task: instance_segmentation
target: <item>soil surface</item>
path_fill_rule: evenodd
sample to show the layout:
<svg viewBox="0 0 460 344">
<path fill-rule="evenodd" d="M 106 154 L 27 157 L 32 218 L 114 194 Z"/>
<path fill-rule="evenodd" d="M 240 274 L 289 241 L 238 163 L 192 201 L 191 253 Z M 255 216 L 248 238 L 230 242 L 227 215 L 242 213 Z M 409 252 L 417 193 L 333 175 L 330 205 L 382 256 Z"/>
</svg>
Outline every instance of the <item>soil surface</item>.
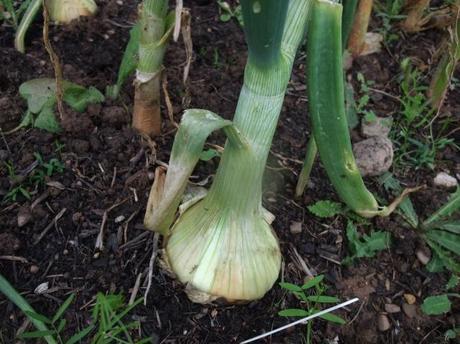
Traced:
<svg viewBox="0 0 460 344">
<path fill-rule="evenodd" d="M 56 171 L 37 185 L 26 186 L 29 199 L 19 194 L 16 200 L 0 203 L 0 270 L 39 312 L 50 316 L 70 293 L 76 293 L 76 300 L 67 316 L 70 333 L 90 318 L 90 304 L 98 291 L 122 293 L 128 299 L 140 275 L 141 285 L 138 296 L 143 296 L 150 259 L 154 248 L 153 237 L 142 225 L 146 202 L 156 166 L 167 163 L 174 135 L 174 125 L 164 120 L 163 135 L 154 141 L 145 141 L 130 128 L 133 93 L 132 78 L 124 86 L 118 99 L 91 106 L 83 113 L 77 113 L 66 107 L 62 133 L 53 135 L 37 129 L 24 129 L 0 137 L 0 199 L 35 173 L 38 153 L 45 162 L 55 158 L 62 163 L 62 172 Z M 301 199 L 294 199 L 293 194 L 309 133 L 305 84 L 305 53 L 300 53 L 297 58 L 273 144 L 264 180 L 264 206 L 276 216 L 273 226 L 280 240 L 283 259 L 282 279 L 300 285 L 307 275 L 304 265 L 312 272 L 325 275 L 328 295 L 335 295 L 343 300 L 358 296 L 361 301 L 338 312 L 348 323 L 340 327 L 318 319 L 313 325 L 313 343 L 443 343 L 445 331 L 460 326 L 459 302 L 454 303 L 452 311 L 442 316 L 428 317 L 420 311 L 424 297 L 444 293 L 450 273 L 429 273 L 414 253 L 419 249 L 429 251 L 415 230 L 406 226 L 399 215 L 373 220 L 358 226 L 360 233 L 375 230 L 389 231 L 392 237 L 391 248 L 380 252 L 373 258 L 358 259 L 350 266 L 339 264 L 348 254 L 346 232 L 347 218 L 320 219 L 309 212 L 306 207 L 319 200 L 339 201 L 321 165 L 315 164 L 308 188 Z M 244 305 L 194 304 L 187 299 L 182 285 L 161 268 L 157 259 L 153 272 L 153 279 L 146 306 L 137 306 L 130 317 L 140 321 L 142 336 L 153 336 L 158 343 L 235 343 L 286 324 L 291 320 L 277 315 L 280 310 L 300 306 L 299 301 L 276 285 L 260 300 Z M 237 102 L 247 55 L 243 32 L 236 20 L 221 22 L 215 1 L 185 1 L 192 15 L 193 60 L 188 80 L 184 85 L 182 78 L 186 56 L 183 41 L 171 43 L 165 57 L 168 85 L 175 121 L 179 122 L 184 108 L 206 108 L 231 120 Z M 98 1 L 100 10 L 96 16 L 64 27 L 52 27 L 50 34 L 52 44 L 61 60 L 65 79 L 86 86 L 93 86 L 104 92 L 106 86 L 115 83 L 118 67 L 137 12 L 134 1 Z M 380 52 L 356 59 L 346 74 L 358 91 L 357 72 L 375 82 L 371 87 L 384 92 L 371 92 L 370 108 L 380 116 L 400 116 L 400 104 L 392 98 L 400 95 L 400 61 L 409 56 L 426 75 L 431 75 L 435 52 L 444 33 L 434 29 L 410 35 L 399 32 L 399 40 L 385 45 Z M 41 38 L 41 22 L 38 17 L 26 38 L 26 54 L 19 53 L 13 48 L 14 30 L 6 24 L 0 26 L 0 129 L 7 131 L 17 126 L 26 109 L 26 102 L 17 94 L 20 84 L 33 78 L 53 76 L 53 70 Z M 460 173 L 460 153 L 450 146 L 436 151 L 436 164 L 433 170 L 423 166 L 417 169 L 401 164 L 391 170 L 404 186 L 428 185 L 412 196 L 416 211 L 423 219 L 446 200 L 449 192 L 432 184 L 436 172 L 445 170 L 454 175 Z M 453 132 L 449 138 L 459 143 L 460 93 L 458 87 L 451 91 L 438 121 L 433 127 L 433 137 Z M 0 340 L 12 344 L 17 330 L 24 324 L 25 316 L 9 302 L 0 296 Z M 300 326 L 267 339 L 265 343 L 303 343 L 305 330 Z M 219 158 L 199 163 L 191 181 L 200 183 L 215 172 Z M 370 177 L 367 185 L 385 201 L 394 198 Z M 388 317 L 391 329 L 379 332 L 377 321 L 382 314 Z M 95 244 L 102 227 L 105 249 L 96 251 Z M 395 304 L 405 309 L 395 313 L 385 312 L 385 304 Z M 214 133 L 209 142 L 223 146 L 224 137 Z M 39 295 L 34 290 L 47 281 L 49 290 Z M 290 229 L 294 222 L 301 222 L 301 233 L 292 233 Z M 415 303 L 407 307 L 405 294 L 415 295 Z M 371 30 L 381 27 L 381 19 L 373 18 Z M 12 177 L 6 165 L 14 166 L 16 178 Z M 352 136 L 359 140 L 359 129 Z"/>
</svg>

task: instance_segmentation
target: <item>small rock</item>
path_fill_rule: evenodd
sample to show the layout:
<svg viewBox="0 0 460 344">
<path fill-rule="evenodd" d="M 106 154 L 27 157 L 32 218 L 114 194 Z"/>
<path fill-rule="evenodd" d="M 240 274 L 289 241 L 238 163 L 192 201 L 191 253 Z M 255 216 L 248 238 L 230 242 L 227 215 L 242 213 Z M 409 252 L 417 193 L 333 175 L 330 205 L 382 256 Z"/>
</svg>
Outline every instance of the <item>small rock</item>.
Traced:
<svg viewBox="0 0 460 344">
<path fill-rule="evenodd" d="M 290 232 L 293 234 L 298 234 L 302 232 L 302 223 L 300 222 L 292 222 L 290 226 Z"/>
<path fill-rule="evenodd" d="M 430 249 L 417 249 L 416 252 L 416 256 L 419 261 L 424 265 L 428 264 L 428 263 L 431 259 L 431 252 L 428 250 Z"/>
<path fill-rule="evenodd" d="M 23 227 L 24 226 L 31 221 L 32 217 L 32 214 L 29 206 L 23 206 L 19 208 L 19 209 L 17 217 L 17 224 L 19 228 Z"/>
<path fill-rule="evenodd" d="M 371 121 L 362 120 L 361 129 L 362 135 L 368 138 L 380 136 L 387 137 L 390 131 L 393 119 L 390 117 L 376 117 Z"/>
<path fill-rule="evenodd" d="M 32 265 L 30 268 L 30 273 L 34 274 L 38 272 L 39 271 L 39 267 L 36 265 Z"/>
<path fill-rule="evenodd" d="M 407 293 L 405 295 L 404 293 L 404 298 L 409 305 L 411 305 L 415 303 L 416 301 L 416 297 L 414 295 Z"/>
<path fill-rule="evenodd" d="M 384 314 L 379 314 L 377 320 L 378 327 L 379 331 L 386 331 L 390 329 L 391 327 L 390 321 L 389 321 L 388 317 Z"/>
<path fill-rule="evenodd" d="M 393 158 L 393 148 L 391 140 L 385 137 L 371 137 L 371 138 L 358 142 L 353 145 L 353 151 L 360 173 L 364 176 L 378 176 L 388 171 L 392 164 Z"/>
<path fill-rule="evenodd" d="M 35 288 L 34 293 L 37 294 L 42 294 L 47 292 L 49 288 L 49 282 L 45 282 L 40 284 Z"/>
<path fill-rule="evenodd" d="M 443 187 L 448 189 L 456 187 L 458 185 L 458 181 L 455 178 L 444 172 L 439 172 L 434 179 L 434 185 L 436 186 Z"/>
<path fill-rule="evenodd" d="M 114 221 L 115 223 L 119 223 L 124 221 L 125 220 L 125 216 L 121 215 L 117 217 L 116 217 Z"/>
<path fill-rule="evenodd" d="M 416 309 L 416 305 L 415 304 L 411 304 L 403 303 L 402 308 L 402 309 L 406 316 L 410 318 L 414 318 L 415 317 L 417 313 Z"/>
<path fill-rule="evenodd" d="M 399 313 L 401 310 L 400 306 L 399 306 L 395 304 L 385 304 L 385 311 L 389 313 Z"/>
</svg>

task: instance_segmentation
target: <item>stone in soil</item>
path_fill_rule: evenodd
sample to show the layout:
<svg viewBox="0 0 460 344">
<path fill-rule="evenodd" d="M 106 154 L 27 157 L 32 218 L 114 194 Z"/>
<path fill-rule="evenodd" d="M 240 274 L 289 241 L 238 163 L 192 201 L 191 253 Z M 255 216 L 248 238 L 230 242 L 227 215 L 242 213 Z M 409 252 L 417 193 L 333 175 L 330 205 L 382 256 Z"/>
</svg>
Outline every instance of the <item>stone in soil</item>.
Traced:
<svg viewBox="0 0 460 344">
<path fill-rule="evenodd" d="M 388 171 L 392 164 L 393 158 L 393 148 L 391 140 L 385 137 L 371 137 L 371 138 L 358 142 L 353 145 L 353 151 L 358 168 L 363 176 L 378 176 Z"/>
<path fill-rule="evenodd" d="M 385 311 L 388 313 L 399 313 L 401 310 L 400 306 L 399 306 L 395 304 L 385 304 Z"/>
<path fill-rule="evenodd" d="M 411 304 L 403 303 L 402 308 L 402 309 L 406 316 L 410 318 L 414 318 L 417 314 L 416 304 Z"/>
<path fill-rule="evenodd" d="M 382 332 L 389 330 L 391 327 L 390 321 L 389 321 L 388 317 L 384 314 L 379 314 L 377 318 L 377 323 L 379 331 L 383 331 Z"/>
<path fill-rule="evenodd" d="M 444 172 L 439 172 L 436 176 L 433 181 L 435 186 L 444 187 L 442 188 L 450 189 L 455 187 L 459 184 L 458 183 L 457 179 Z"/>
<path fill-rule="evenodd" d="M 290 226 L 290 232 L 293 234 L 298 234 L 302 232 L 302 223 L 300 222 L 292 222 Z"/>
</svg>

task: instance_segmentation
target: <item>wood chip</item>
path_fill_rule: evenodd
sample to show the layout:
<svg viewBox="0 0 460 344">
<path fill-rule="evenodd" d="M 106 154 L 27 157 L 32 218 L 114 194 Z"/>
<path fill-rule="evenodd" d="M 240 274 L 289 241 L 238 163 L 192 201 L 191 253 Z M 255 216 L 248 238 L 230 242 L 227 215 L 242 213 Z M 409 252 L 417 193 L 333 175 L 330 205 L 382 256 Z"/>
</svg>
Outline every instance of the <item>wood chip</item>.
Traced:
<svg viewBox="0 0 460 344">
<path fill-rule="evenodd" d="M 385 311 L 389 313 L 397 313 L 401 312 L 401 307 L 395 304 L 385 304 Z"/>
</svg>

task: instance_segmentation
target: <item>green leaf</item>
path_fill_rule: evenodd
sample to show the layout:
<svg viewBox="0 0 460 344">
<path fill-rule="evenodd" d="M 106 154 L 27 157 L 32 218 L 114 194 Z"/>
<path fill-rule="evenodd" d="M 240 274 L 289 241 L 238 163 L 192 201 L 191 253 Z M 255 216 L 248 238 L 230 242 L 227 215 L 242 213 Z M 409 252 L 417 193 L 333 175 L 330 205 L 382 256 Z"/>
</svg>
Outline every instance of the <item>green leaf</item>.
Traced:
<svg viewBox="0 0 460 344">
<path fill-rule="evenodd" d="M 356 103 L 354 97 L 354 91 L 353 86 L 351 83 L 347 82 L 345 86 L 345 108 L 347 119 L 347 121 L 349 129 L 353 129 L 357 127 L 359 123 L 359 119 L 357 113 Z"/>
<path fill-rule="evenodd" d="M 303 290 L 311 288 L 317 285 L 324 279 L 324 275 L 319 275 L 309 280 L 303 285 L 302 285 L 301 289 Z"/>
<path fill-rule="evenodd" d="M 326 313 L 319 316 L 319 317 L 325 320 L 338 324 L 342 325 L 346 323 L 346 321 L 342 318 L 341 317 L 331 313 Z"/>
<path fill-rule="evenodd" d="M 61 318 L 63 314 L 67 309 L 69 307 L 75 296 L 75 294 L 71 294 L 63 303 L 59 308 L 56 313 L 51 320 L 53 324 L 59 319 Z"/>
<path fill-rule="evenodd" d="M 45 130 L 51 133 L 58 133 L 61 129 L 59 124 L 56 119 L 53 109 L 49 107 L 44 107 L 40 112 L 34 122 L 34 127 L 37 128 Z"/>
<path fill-rule="evenodd" d="M 19 92 L 22 97 L 27 100 L 29 112 L 30 111 L 35 114 L 38 114 L 46 104 L 48 107 L 52 107 L 56 101 L 55 93 L 56 87 L 54 79 L 46 78 L 40 78 L 27 81 L 20 85 Z"/>
<path fill-rule="evenodd" d="M 59 322 L 58 326 L 56 327 L 57 333 L 63 332 L 62 331 L 64 328 L 67 322 L 66 319 L 61 319 Z"/>
<path fill-rule="evenodd" d="M 427 238 L 427 242 L 430 247 L 432 248 L 434 253 L 439 256 L 443 263 L 446 268 L 456 273 L 460 273 L 460 264 L 452 257 L 452 253 L 448 251 L 441 246 L 440 246 L 435 242 Z"/>
<path fill-rule="evenodd" d="M 336 297 L 329 296 L 315 295 L 310 295 L 312 296 L 307 296 L 308 301 L 320 303 L 335 303 L 339 302 L 339 299 Z"/>
<path fill-rule="evenodd" d="M 430 230 L 426 232 L 426 236 L 431 240 L 435 242 L 456 254 L 460 256 L 460 235 L 455 234 L 443 231 L 434 230 Z"/>
<path fill-rule="evenodd" d="M 67 341 L 66 340 L 66 344 L 74 344 L 78 342 L 85 337 L 92 331 L 95 326 L 96 325 L 92 324 L 90 325 L 74 335 Z"/>
<path fill-rule="evenodd" d="M 105 99 L 103 94 L 98 90 L 92 86 L 87 89 L 83 87 L 76 84 L 70 83 L 66 83 L 66 86 L 64 94 L 64 101 L 71 107 L 75 110 L 79 112 L 83 112 L 89 104 L 102 102 Z"/>
<path fill-rule="evenodd" d="M 200 160 L 204 161 L 208 161 L 214 158 L 215 157 L 220 157 L 220 153 L 214 149 L 210 149 L 203 151 L 200 155 Z"/>
<path fill-rule="evenodd" d="M 450 311 L 451 309 L 451 303 L 447 295 L 440 295 L 436 296 L 432 296 L 425 298 L 423 303 L 421 306 L 422 311 L 426 314 L 429 315 L 438 315 L 446 313 Z"/>
<path fill-rule="evenodd" d="M 50 319 L 43 315 L 39 314 L 35 312 L 29 311 L 26 310 L 25 313 L 27 315 L 31 318 L 35 320 L 41 321 L 42 322 L 46 324 L 50 324 L 52 323 Z"/>
<path fill-rule="evenodd" d="M 55 332 L 51 330 L 41 330 L 43 331 L 38 331 L 26 332 L 19 335 L 18 337 L 22 339 L 41 338 L 48 336 L 51 336 L 55 334 Z"/>
<path fill-rule="evenodd" d="M 278 313 L 279 316 L 292 317 L 306 317 L 310 315 L 311 314 L 307 311 L 302 309 L 287 309 L 279 312 Z"/>
<path fill-rule="evenodd" d="M 286 282 L 282 282 L 278 284 L 280 285 L 280 287 L 287 290 L 294 292 L 303 292 L 302 288 L 294 284 Z"/>
<path fill-rule="evenodd" d="M 312 205 L 307 207 L 310 212 L 319 217 L 324 218 L 332 217 L 343 212 L 342 204 L 328 200 L 321 200 Z"/>
<path fill-rule="evenodd" d="M 449 222 L 442 224 L 438 225 L 439 229 L 445 230 L 451 232 L 451 233 L 460 234 L 460 221 L 451 221 L 453 222 Z"/>
<path fill-rule="evenodd" d="M 444 335 L 446 339 L 453 339 L 457 338 L 457 335 L 460 334 L 460 330 L 458 329 L 450 329 L 446 331 Z"/>
<path fill-rule="evenodd" d="M 349 221 L 346 230 L 347 237 L 349 250 L 351 251 L 352 255 L 351 259 L 356 258 L 369 257 L 373 257 L 377 252 L 387 248 L 389 248 L 390 238 L 390 233 L 381 231 L 379 232 L 373 232 L 369 235 L 364 234 L 363 236 L 360 236 L 356 228 L 351 221 Z"/>
<path fill-rule="evenodd" d="M 140 25 L 138 22 L 130 31 L 130 38 L 124 52 L 122 60 L 118 71 L 118 75 L 116 84 L 111 86 L 107 87 L 106 92 L 107 96 L 115 100 L 118 96 L 121 88 L 124 83 L 129 76 L 135 72 L 138 62 L 138 55 L 140 35 Z"/>
<path fill-rule="evenodd" d="M 429 272 L 433 272 L 434 273 L 443 271 L 444 267 L 444 264 L 441 258 L 438 256 L 434 250 L 432 257 L 432 258 L 426 266 L 426 268 Z"/>
<path fill-rule="evenodd" d="M 460 280 L 458 276 L 454 274 L 452 274 L 449 280 L 446 285 L 446 290 L 449 290 L 454 288 L 459 284 Z"/>
</svg>

